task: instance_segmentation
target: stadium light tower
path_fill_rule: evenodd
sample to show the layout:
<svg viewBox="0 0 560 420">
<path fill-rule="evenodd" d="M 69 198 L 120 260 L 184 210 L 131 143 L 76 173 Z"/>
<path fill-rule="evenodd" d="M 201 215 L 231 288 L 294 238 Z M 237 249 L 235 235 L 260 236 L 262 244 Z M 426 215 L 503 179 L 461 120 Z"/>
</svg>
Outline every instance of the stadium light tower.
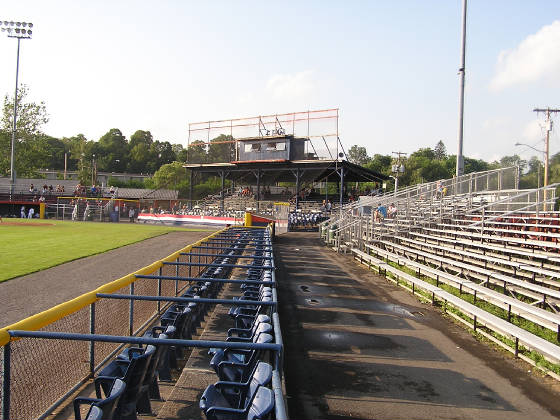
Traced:
<svg viewBox="0 0 560 420">
<path fill-rule="evenodd" d="M 10 176 L 11 177 L 10 186 L 10 200 L 13 196 L 16 176 L 14 165 L 16 130 L 17 114 L 18 77 L 19 71 L 19 61 L 20 43 L 21 39 L 31 39 L 33 24 L 25 22 L 3 21 L 0 20 L 0 31 L 6 33 L 9 38 L 16 38 L 18 42 L 17 47 L 16 78 L 14 101 L 13 120 L 13 128 L 11 144 Z"/>
</svg>

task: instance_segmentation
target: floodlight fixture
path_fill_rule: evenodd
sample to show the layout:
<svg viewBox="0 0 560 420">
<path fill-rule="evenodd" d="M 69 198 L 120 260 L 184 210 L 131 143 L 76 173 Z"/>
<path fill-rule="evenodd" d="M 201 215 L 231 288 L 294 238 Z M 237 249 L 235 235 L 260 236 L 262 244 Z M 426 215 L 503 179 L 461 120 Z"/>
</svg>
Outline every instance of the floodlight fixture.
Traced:
<svg viewBox="0 0 560 420">
<path fill-rule="evenodd" d="M 10 172 L 10 199 L 13 198 L 16 175 L 14 166 L 15 158 L 15 152 L 17 120 L 18 85 L 19 65 L 20 41 L 23 39 L 31 39 L 32 35 L 32 30 L 23 28 L 27 27 L 32 29 L 33 25 L 31 22 L 18 22 L 3 20 L 5 21 L 0 20 L 1 32 L 7 32 L 8 38 L 16 38 L 18 42 L 17 47 L 16 76 L 15 90 L 13 112 L 13 125 L 11 145 Z"/>
<path fill-rule="evenodd" d="M 31 38 L 33 32 L 29 29 L 23 29 L 26 28 L 32 28 L 33 24 L 30 22 L 25 22 L 3 21 L 0 20 L 0 28 L 2 32 L 8 32 L 8 37 L 21 38 Z"/>
</svg>

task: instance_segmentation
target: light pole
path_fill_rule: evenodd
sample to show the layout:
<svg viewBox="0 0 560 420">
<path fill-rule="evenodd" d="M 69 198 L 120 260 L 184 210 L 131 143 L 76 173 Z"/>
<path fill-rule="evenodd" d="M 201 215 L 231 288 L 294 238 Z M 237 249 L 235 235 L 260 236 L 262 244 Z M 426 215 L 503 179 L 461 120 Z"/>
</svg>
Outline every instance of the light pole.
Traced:
<svg viewBox="0 0 560 420">
<path fill-rule="evenodd" d="M 32 32 L 33 24 L 25 22 L 4 21 L 0 21 L 0 27 L 1 31 L 7 33 L 8 38 L 16 38 L 18 42 L 17 47 L 16 77 L 13 116 L 13 128 L 11 144 L 10 177 L 11 177 L 10 184 L 10 199 L 12 199 L 16 177 L 14 165 L 16 129 L 17 115 L 18 76 L 19 72 L 19 61 L 20 43 L 21 39 L 30 39 L 32 36 Z"/>
<path fill-rule="evenodd" d="M 96 185 L 95 184 L 96 178 L 96 169 L 95 154 L 92 154 L 92 166 L 91 171 L 92 169 L 92 186 Z"/>
</svg>

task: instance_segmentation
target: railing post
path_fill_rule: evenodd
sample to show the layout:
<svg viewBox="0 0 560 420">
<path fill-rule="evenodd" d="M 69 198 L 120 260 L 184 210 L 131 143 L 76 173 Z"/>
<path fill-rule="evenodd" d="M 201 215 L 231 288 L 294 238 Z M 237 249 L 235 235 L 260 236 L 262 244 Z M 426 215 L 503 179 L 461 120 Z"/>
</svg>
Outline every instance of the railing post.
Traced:
<svg viewBox="0 0 560 420">
<path fill-rule="evenodd" d="M 3 366 L 2 375 L 2 420 L 8 420 L 10 417 L 10 384 L 11 374 L 10 370 L 11 366 L 10 363 L 11 353 L 10 342 L 3 346 L 3 353 L 2 362 Z"/>
<path fill-rule="evenodd" d="M 134 331 L 133 330 L 133 321 L 134 303 L 134 299 L 130 299 L 129 308 L 129 335 L 132 336 Z M 134 296 L 134 286 L 134 282 L 130 284 L 130 294 Z"/>
<path fill-rule="evenodd" d="M 158 292 L 157 296 L 159 297 L 161 296 L 162 288 L 162 280 L 160 277 L 158 280 Z M 161 301 L 158 301 L 157 304 L 157 313 L 159 314 L 161 310 Z M 163 271 L 161 266 L 158 271 L 158 275 L 161 277 L 163 275 Z"/>
<path fill-rule="evenodd" d="M 178 284 L 179 280 L 177 278 L 175 281 L 175 296 L 179 295 L 178 294 L 178 288 L 179 290 Z M 175 274 L 176 277 L 179 277 L 179 265 L 177 264 L 175 268 L 176 273 Z M 176 260 L 176 262 L 179 262 L 179 257 L 177 257 Z"/>
<path fill-rule="evenodd" d="M 95 368 L 95 341 L 89 341 L 89 363 L 90 375 L 93 379 Z M 95 334 L 95 303 L 90 304 L 90 328 L 89 330 L 90 334 Z"/>
</svg>

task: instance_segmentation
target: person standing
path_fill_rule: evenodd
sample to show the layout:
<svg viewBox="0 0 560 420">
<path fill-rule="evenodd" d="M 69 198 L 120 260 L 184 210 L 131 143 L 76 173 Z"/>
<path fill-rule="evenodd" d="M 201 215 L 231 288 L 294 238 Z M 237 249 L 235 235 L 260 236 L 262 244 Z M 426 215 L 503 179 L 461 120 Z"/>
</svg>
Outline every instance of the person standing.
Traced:
<svg viewBox="0 0 560 420">
<path fill-rule="evenodd" d="M 83 216 L 83 221 L 87 221 L 89 217 L 90 209 L 89 200 L 86 205 L 86 207 Z"/>
<path fill-rule="evenodd" d="M 20 212 L 21 219 L 22 218 L 26 218 L 26 210 L 25 206 L 22 206 Z"/>
<path fill-rule="evenodd" d="M 73 221 L 77 220 L 78 214 L 78 201 L 76 200 L 73 210 L 72 215 L 72 221 Z"/>
<path fill-rule="evenodd" d="M 132 206 L 129 210 L 129 221 L 130 223 L 134 223 L 135 214 L 135 210 Z"/>
<path fill-rule="evenodd" d="M 28 219 L 32 219 L 34 216 L 35 211 L 33 207 L 30 207 L 28 214 Z"/>
</svg>

